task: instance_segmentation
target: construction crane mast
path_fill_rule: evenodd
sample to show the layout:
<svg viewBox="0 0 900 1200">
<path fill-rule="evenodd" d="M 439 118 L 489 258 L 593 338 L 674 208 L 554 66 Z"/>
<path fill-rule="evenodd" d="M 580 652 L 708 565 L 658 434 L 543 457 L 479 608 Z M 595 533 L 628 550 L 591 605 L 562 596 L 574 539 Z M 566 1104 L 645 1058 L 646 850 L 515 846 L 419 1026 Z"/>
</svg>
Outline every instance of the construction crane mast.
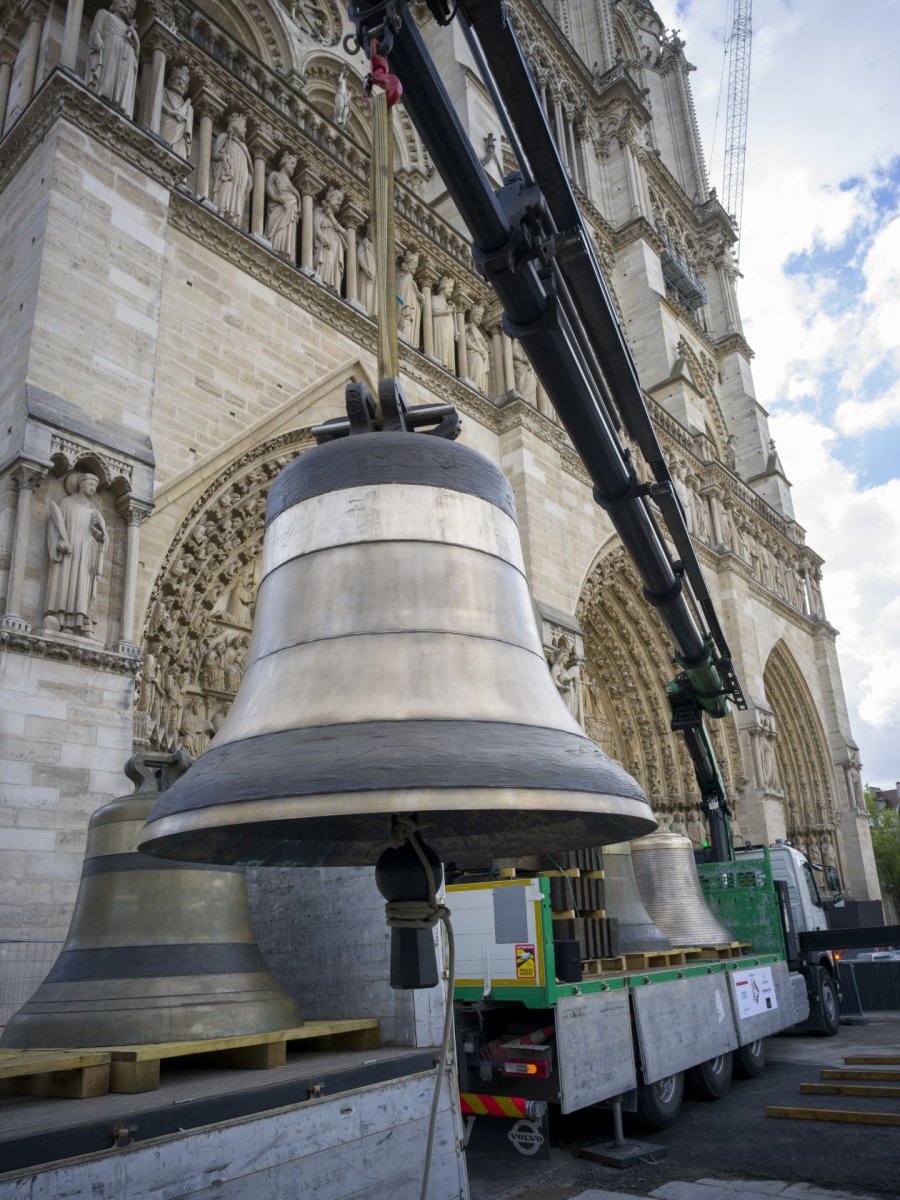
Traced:
<svg viewBox="0 0 900 1200">
<path fill-rule="evenodd" d="M 752 33 L 752 0 L 732 0 L 732 22 L 727 44 L 729 56 L 729 77 L 724 166 L 724 187 L 723 204 L 727 212 L 734 217 L 740 238 L 743 197 L 747 134 Z M 737 257 L 739 241 L 734 248 Z"/>
</svg>

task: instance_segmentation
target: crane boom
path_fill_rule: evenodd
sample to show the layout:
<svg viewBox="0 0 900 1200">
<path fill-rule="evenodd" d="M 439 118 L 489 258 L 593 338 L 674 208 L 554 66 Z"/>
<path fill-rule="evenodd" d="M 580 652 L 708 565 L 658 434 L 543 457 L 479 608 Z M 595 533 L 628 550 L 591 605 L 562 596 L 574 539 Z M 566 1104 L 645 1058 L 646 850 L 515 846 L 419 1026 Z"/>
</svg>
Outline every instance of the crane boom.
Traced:
<svg viewBox="0 0 900 1200">
<path fill-rule="evenodd" d="M 349 7 L 363 49 L 376 37 L 382 54 L 390 40 L 391 63 L 404 85 L 404 104 L 471 235 L 476 265 L 502 302 L 505 332 L 520 341 L 592 479 L 594 499 L 607 513 L 642 579 L 645 598 L 657 611 L 670 636 L 680 673 L 667 690 L 674 727 L 685 738 L 709 818 L 713 857 L 731 858 L 725 790 L 702 717 L 720 718 L 746 704 L 644 398 L 638 375 L 594 248 L 502 0 L 462 0 L 452 10 L 445 0 L 429 0 L 429 7 L 440 25 L 459 19 L 478 48 L 505 121 L 509 122 L 524 162 L 495 192 L 452 104 L 442 80 L 404 0 L 378 0 Z M 643 484 L 618 434 L 623 425 L 637 444 L 654 477 Z M 650 501 L 654 502 L 678 557 L 671 557 Z"/>
<path fill-rule="evenodd" d="M 752 32 L 752 0 L 733 0 L 732 28 L 728 42 L 729 62 L 729 78 L 724 162 L 723 203 L 726 212 L 733 216 L 739 232 L 741 227 L 746 153 Z M 739 249 L 739 241 L 734 249 Z"/>
</svg>

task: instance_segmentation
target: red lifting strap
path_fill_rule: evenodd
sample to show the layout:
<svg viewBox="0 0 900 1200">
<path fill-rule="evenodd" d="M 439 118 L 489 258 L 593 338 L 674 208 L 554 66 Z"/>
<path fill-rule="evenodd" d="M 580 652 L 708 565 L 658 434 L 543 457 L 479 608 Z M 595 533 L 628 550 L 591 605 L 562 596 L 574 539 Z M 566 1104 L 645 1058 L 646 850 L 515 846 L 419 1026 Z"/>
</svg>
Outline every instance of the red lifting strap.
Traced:
<svg viewBox="0 0 900 1200">
<path fill-rule="evenodd" d="M 392 107 L 400 98 L 403 92 L 402 84 L 397 76 L 389 73 L 387 57 L 378 54 L 378 42 L 375 38 L 370 41 L 370 71 L 367 76 L 364 86 L 364 98 L 367 106 L 373 87 L 385 88 L 388 107 Z"/>
</svg>

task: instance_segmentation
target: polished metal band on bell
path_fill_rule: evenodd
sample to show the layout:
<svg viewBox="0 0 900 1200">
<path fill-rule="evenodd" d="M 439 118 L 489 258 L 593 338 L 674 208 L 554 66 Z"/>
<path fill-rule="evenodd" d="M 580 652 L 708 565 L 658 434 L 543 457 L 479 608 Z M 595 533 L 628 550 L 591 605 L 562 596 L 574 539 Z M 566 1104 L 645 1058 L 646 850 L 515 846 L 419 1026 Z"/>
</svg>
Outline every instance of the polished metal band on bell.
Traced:
<svg viewBox="0 0 900 1200">
<path fill-rule="evenodd" d="M 234 704 L 211 749 L 155 803 L 140 849 L 151 854 L 186 860 L 282 865 L 351 865 L 372 862 L 391 835 L 391 816 L 412 816 L 444 862 L 478 865 L 497 855 L 511 856 L 620 841 L 652 831 L 655 820 L 639 785 L 584 734 L 550 679 L 526 579 L 511 490 L 505 476 L 488 458 L 458 443 L 421 434 L 382 432 L 336 439 L 304 454 L 281 472 L 269 495 L 261 577 L 247 668 Z"/>
</svg>

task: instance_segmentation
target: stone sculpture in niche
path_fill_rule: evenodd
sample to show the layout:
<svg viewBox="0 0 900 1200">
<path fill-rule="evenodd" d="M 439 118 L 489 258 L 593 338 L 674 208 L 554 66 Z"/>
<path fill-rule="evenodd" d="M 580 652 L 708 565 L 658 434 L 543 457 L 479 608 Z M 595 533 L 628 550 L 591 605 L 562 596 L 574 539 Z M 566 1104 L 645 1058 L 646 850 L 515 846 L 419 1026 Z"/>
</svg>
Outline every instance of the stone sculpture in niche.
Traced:
<svg viewBox="0 0 900 1200">
<path fill-rule="evenodd" d="M 337 212 L 344 200 L 343 190 L 331 187 L 327 192 L 322 204 L 315 212 L 313 222 L 313 231 L 315 251 L 314 260 L 314 269 L 325 284 L 340 294 L 344 271 L 346 246 L 347 242 L 345 230 L 338 220 Z"/>
<path fill-rule="evenodd" d="M 377 311 L 376 290 L 376 262 L 374 246 L 367 229 L 366 234 L 360 239 L 357 250 L 358 282 L 359 299 L 363 306 L 370 315 L 375 316 Z"/>
<path fill-rule="evenodd" d="M 439 362 L 453 372 L 455 365 L 455 344 L 457 336 L 456 319 L 456 308 L 450 298 L 453 290 L 453 280 L 448 277 L 442 277 L 432 300 L 432 318 L 434 353 Z"/>
<path fill-rule="evenodd" d="M 333 112 L 333 122 L 337 127 L 342 129 L 346 126 L 351 110 L 351 102 L 347 85 L 348 69 L 345 65 L 341 70 L 338 79 Z"/>
<path fill-rule="evenodd" d="M 109 9 L 99 8 L 94 18 L 89 37 L 87 87 L 99 96 L 109 100 L 129 117 L 133 114 L 140 44 L 134 20 L 135 0 L 113 0 Z"/>
<path fill-rule="evenodd" d="M 207 728 L 208 724 L 204 699 L 196 695 L 191 702 L 190 707 L 184 712 L 181 722 L 180 730 L 182 747 L 195 758 L 202 754 L 205 748 Z"/>
<path fill-rule="evenodd" d="M 486 392 L 489 360 L 489 348 L 487 339 L 480 326 L 484 313 L 484 307 L 476 304 L 471 311 L 469 323 L 466 328 L 466 344 L 469 377 L 480 391 Z"/>
<path fill-rule="evenodd" d="M 691 809 L 687 823 L 687 835 L 696 848 L 702 848 L 703 844 L 706 839 L 706 828 L 702 821 L 700 812 L 696 809 Z"/>
<path fill-rule="evenodd" d="M 407 252 L 402 259 L 397 277 L 397 295 L 400 306 L 398 317 L 398 335 L 417 350 L 420 346 L 422 293 L 413 277 L 419 263 L 419 255 L 415 252 Z"/>
<path fill-rule="evenodd" d="M 550 674 L 560 694 L 571 714 L 579 723 L 583 723 L 583 703 L 581 683 L 581 672 L 583 660 L 578 656 L 574 640 L 561 631 L 553 637 L 549 653 Z"/>
<path fill-rule="evenodd" d="M 514 340 L 512 349 L 515 385 L 516 391 L 529 403 L 533 405 L 536 403 L 536 390 L 537 382 L 533 368 L 519 340 Z"/>
<path fill-rule="evenodd" d="M 170 145 L 174 152 L 184 158 L 189 158 L 191 148 L 194 116 L 191 102 L 187 95 L 190 77 L 188 69 L 183 66 L 177 66 L 170 73 L 167 87 L 163 91 L 160 132 L 163 139 Z"/>
<path fill-rule="evenodd" d="M 219 134 L 215 141 L 212 154 L 212 179 L 211 198 L 223 216 L 233 224 L 240 224 L 252 184 L 252 161 L 244 139 L 246 135 L 246 120 L 241 114 L 233 113 L 227 117 L 226 132 Z"/>
<path fill-rule="evenodd" d="M 301 202 L 301 197 L 291 180 L 297 165 L 297 156 L 286 151 L 280 158 L 279 170 L 270 172 L 265 189 L 270 202 L 265 232 L 267 238 L 276 252 L 284 255 L 293 262 L 296 258 L 296 234 Z"/>
<path fill-rule="evenodd" d="M 53 632 L 62 630 L 84 636 L 93 636 L 96 619 L 96 583 L 102 576 L 109 539 L 105 522 L 93 499 L 99 487 L 99 479 L 95 474 L 88 473 L 74 477 L 75 490 L 57 504 L 51 501 L 47 530 L 47 541 L 50 560 L 45 606 L 45 630 Z"/>
</svg>

